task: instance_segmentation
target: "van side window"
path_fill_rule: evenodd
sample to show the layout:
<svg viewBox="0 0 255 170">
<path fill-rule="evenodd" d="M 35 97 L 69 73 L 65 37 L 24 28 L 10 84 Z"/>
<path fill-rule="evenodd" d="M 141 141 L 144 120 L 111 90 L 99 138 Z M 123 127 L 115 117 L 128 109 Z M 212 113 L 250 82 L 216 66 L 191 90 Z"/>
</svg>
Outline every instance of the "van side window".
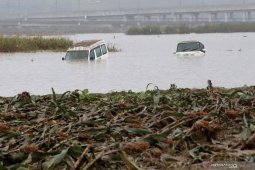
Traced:
<svg viewBox="0 0 255 170">
<path fill-rule="evenodd" d="M 200 46 L 199 50 L 203 50 L 204 49 L 204 45 L 201 43 L 200 42 Z"/>
<path fill-rule="evenodd" d="M 201 46 L 202 44 L 202 49 L 204 49 L 204 45 L 202 43 Z"/>
<path fill-rule="evenodd" d="M 107 52 L 107 49 L 105 44 L 104 44 L 102 45 L 101 46 L 103 55 L 104 54 L 108 53 Z"/>
<path fill-rule="evenodd" d="M 99 46 L 95 48 L 97 58 L 98 57 L 102 56 L 102 54 L 100 46 Z"/>
<path fill-rule="evenodd" d="M 95 55 L 94 50 L 93 48 L 90 52 L 90 60 L 94 60 L 95 59 Z"/>
</svg>

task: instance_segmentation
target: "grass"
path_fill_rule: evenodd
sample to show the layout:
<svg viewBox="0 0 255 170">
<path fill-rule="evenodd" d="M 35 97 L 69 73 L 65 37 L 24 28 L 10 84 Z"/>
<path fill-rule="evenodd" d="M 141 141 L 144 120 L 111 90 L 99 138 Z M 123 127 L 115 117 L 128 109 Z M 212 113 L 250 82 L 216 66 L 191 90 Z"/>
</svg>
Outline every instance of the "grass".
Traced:
<svg viewBox="0 0 255 170">
<path fill-rule="evenodd" d="M 43 50 L 58 51 L 65 51 L 68 47 L 72 45 L 73 43 L 72 41 L 64 38 L 44 38 L 40 36 L 32 37 L 28 37 L 12 36 L 10 37 L 0 36 L 0 52 L 31 52 Z"/>
<path fill-rule="evenodd" d="M 221 23 L 219 24 L 208 24 L 200 26 L 192 27 L 184 24 L 182 25 L 176 26 L 170 25 L 165 27 L 155 26 L 134 27 L 129 28 L 126 32 L 127 35 L 144 35 L 171 34 L 177 34 L 196 33 L 217 33 L 221 32 L 222 33 L 241 32 L 255 32 L 255 24 L 253 23 Z"/>
<path fill-rule="evenodd" d="M 190 27 L 186 25 L 177 26 L 173 27 L 169 26 L 164 29 L 164 34 L 174 34 L 194 33 L 222 33 L 241 32 L 255 32 L 255 24 L 253 23 L 236 23 L 234 24 L 223 23 L 219 24 L 213 24 L 200 26 L 194 27 Z"/>
<path fill-rule="evenodd" d="M 161 34 L 162 32 L 159 26 L 145 26 L 143 27 L 132 27 L 127 30 L 126 34 L 129 35 L 150 35 Z"/>
</svg>

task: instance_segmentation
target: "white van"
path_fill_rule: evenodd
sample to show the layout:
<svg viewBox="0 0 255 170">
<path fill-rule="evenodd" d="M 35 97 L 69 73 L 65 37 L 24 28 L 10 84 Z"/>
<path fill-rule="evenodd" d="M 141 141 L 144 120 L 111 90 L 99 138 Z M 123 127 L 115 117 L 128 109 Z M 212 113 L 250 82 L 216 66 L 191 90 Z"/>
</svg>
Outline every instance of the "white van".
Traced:
<svg viewBox="0 0 255 170">
<path fill-rule="evenodd" d="M 85 40 L 87 41 L 82 41 L 77 43 L 72 46 L 74 47 L 69 48 L 66 53 L 65 58 L 62 59 L 64 60 L 69 60 L 82 59 L 90 61 L 91 60 L 95 60 L 108 58 L 108 52 L 107 43 L 103 40 Z"/>
</svg>

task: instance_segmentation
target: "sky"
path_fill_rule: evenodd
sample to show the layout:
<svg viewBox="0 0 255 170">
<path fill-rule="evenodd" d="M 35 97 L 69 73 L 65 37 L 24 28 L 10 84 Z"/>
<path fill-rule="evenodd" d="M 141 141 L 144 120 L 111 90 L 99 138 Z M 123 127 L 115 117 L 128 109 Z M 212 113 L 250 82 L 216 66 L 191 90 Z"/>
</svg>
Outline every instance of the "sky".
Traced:
<svg viewBox="0 0 255 170">
<path fill-rule="evenodd" d="M 80 11 L 78 10 L 84 11 L 88 11 L 117 10 L 130 10 L 139 8 L 142 9 L 160 8 L 173 7 L 188 6 L 209 5 L 238 4 L 247 3 L 247 4 L 251 3 L 255 3 L 255 0 L 0 0 L 0 14 L 21 14 L 38 13 L 57 12 L 61 12 Z"/>
</svg>

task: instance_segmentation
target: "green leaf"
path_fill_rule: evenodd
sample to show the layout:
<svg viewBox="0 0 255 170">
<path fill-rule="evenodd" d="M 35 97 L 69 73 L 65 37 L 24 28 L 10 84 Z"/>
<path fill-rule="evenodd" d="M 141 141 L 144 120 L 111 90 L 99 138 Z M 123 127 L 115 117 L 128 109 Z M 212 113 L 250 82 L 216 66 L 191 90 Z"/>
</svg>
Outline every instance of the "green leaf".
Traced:
<svg viewBox="0 0 255 170">
<path fill-rule="evenodd" d="M 21 134 L 11 131 L 10 131 L 5 134 L 4 135 L 4 136 L 0 138 L 0 142 L 1 142 L 9 138 L 15 138 L 19 136 Z"/>
<path fill-rule="evenodd" d="M 71 157 L 77 158 L 81 155 L 84 149 L 80 146 L 77 145 L 77 146 L 70 147 L 68 151 L 68 155 L 73 156 Z"/>
<path fill-rule="evenodd" d="M 138 99 L 142 100 L 146 99 L 147 95 L 147 94 L 143 92 L 139 92 L 141 93 L 138 93 L 138 97 L 137 95 Z"/>
<path fill-rule="evenodd" d="M 200 160 L 202 159 L 198 157 L 200 152 L 202 152 L 211 153 L 210 148 L 209 148 L 205 145 L 200 145 L 188 151 L 189 155 L 195 160 Z"/>
<path fill-rule="evenodd" d="M 53 101 L 55 103 L 57 103 L 56 94 L 53 88 L 52 89 Z"/>
<path fill-rule="evenodd" d="M 65 96 L 66 95 L 71 93 L 71 91 L 67 91 L 65 92 L 61 95 L 60 99 L 63 99 Z"/>
<path fill-rule="evenodd" d="M 85 100 L 89 99 L 89 93 L 88 89 L 84 89 L 80 95 L 79 98 L 81 100 Z"/>
<path fill-rule="evenodd" d="M 156 95 L 152 98 L 154 98 L 154 105 L 158 105 L 160 101 L 161 95 L 159 90 L 158 90 Z"/>
<path fill-rule="evenodd" d="M 55 155 L 52 159 L 48 161 L 43 164 L 46 168 L 47 169 L 53 168 L 57 165 L 61 163 L 66 156 L 68 151 L 68 149 L 63 150 L 60 154 Z"/>
<path fill-rule="evenodd" d="M 243 118 L 244 126 L 247 127 L 248 127 L 248 121 L 244 113 Z"/>
<path fill-rule="evenodd" d="M 137 135 L 144 135 L 149 134 L 152 132 L 146 129 L 140 128 L 126 128 L 125 130 L 129 132 L 130 134 Z"/>
<path fill-rule="evenodd" d="M 246 141 L 249 137 L 251 133 L 249 128 L 245 127 L 243 127 L 243 129 L 241 133 L 241 136 L 242 140 Z"/>
<path fill-rule="evenodd" d="M 189 149 L 189 154 L 193 159 L 197 159 L 196 152 L 198 152 L 200 148 L 199 147 L 195 147 L 197 148 L 194 148 L 190 150 Z"/>
<path fill-rule="evenodd" d="M 31 163 L 37 162 L 43 159 L 49 155 L 43 153 L 37 152 L 33 152 L 29 155 L 31 155 L 31 160 L 32 162 Z"/>
<path fill-rule="evenodd" d="M 15 166 L 11 167 L 11 170 L 29 170 L 29 166 L 26 164 L 15 164 Z M 0 170 L 2 170 L 1 168 Z"/>
<path fill-rule="evenodd" d="M 18 162 L 23 160 L 27 158 L 28 154 L 26 154 L 22 152 L 14 152 L 16 153 L 11 153 L 11 158 L 14 162 Z"/>
<path fill-rule="evenodd" d="M 255 156 L 250 156 L 252 157 L 248 157 L 246 160 L 247 162 L 254 163 L 255 161 Z"/>
<path fill-rule="evenodd" d="M 58 128 L 58 124 L 56 124 L 50 129 L 49 133 L 52 134 L 57 132 L 55 131 L 57 131 L 59 127 Z"/>
<path fill-rule="evenodd" d="M 255 130 L 255 125 L 254 124 L 250 124 L 250 129 L 253 133 Z"/>
<path fill-rule="evenodd" d="M 123 162 L 125 163 L 128 168 L 128 169 L 133 170 L 143 170 L 139 167 L 137 166 L 139 165 L 137 165 L 132 161 L 128 159 L 128 157 L 124 151 L 120 151 L 119 153 L 121 158 L 122 158 Z"/>
<path fill-rule="evenodd" d="M 146 90 L 147 92 L 150 85 L 153 85 L 154 86 L 154 90 L 160 91 L 159 90 L 158 86 L 154 85 L 153 83 L 149 83 L 148 85 L 147 83 Z"/>
<path fill-rule="evenodd" d="M 249 122 L 246 117 L 244 113 L 243 118 L 244 126 L 242 126 L 242 130 L 243 129 L 241 133 L 241 136 L 242 140 L 246 141 L 250 136 L 251 132 L 249 126 Z"/>
<path fill-rule="evenodd" d="M 150 145 L 154 145 L 155 146 L 158 142 L 160 139 L 166 139 L 167 137 L 170 133 L 170 132 L 169 130 L 165 130 L 165 131 L 159 134 L 152 134 L 147 136 L 142 140 L 145 141 L 146 141 L 150 143 Z"/>
</svg>

